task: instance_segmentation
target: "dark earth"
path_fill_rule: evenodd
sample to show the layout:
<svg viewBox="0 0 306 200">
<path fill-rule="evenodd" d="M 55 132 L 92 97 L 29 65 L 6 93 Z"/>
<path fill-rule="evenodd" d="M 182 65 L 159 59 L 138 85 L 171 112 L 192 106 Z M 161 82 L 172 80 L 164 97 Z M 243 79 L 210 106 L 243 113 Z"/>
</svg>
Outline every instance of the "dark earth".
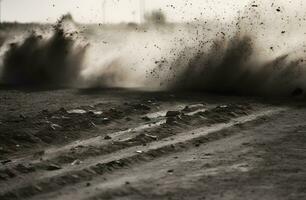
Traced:
<svg viewBox="0 0 306 200">
<path fill-rule="evenodd" d="M 285 99 L 272 99 L 249 97 L 237 97 L 198 93 L 147 92 L 116 89 L 110 90 L 84 90 L 70 89 L 46 90 L 8 89 L 2 88 L 0 94 L 0 199 L 166 199 L 252 199 L 257 200 L 306 199 L 306 136 L 306 110 L 305 103 L 297 98 Z"/>
</svg>

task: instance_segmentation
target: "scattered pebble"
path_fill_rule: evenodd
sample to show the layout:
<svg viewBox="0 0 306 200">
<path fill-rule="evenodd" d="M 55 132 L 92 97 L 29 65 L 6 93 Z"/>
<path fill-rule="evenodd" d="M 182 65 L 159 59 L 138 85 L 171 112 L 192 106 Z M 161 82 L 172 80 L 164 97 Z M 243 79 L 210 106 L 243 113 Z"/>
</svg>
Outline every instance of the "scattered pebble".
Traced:
<svg viewBox="0 0 306 200">
<path fill-rule="evenodd" d="M 103 138 L 106 140 L 111 140 L 113 138 L 111 137 L 108 135 L 107 135 Z"/>
<path fill-rule="evenodd" d="M 12 162 L 13 161 L 8 159 L 6 160 L 1 160 L 0 162 L 3 166 L 4 165 L 8 163 Z"/>
<path fill-rule="evenodd" d="M 174 171 L 175 170 L 171 169 L 167 171 L 169 173 L 173 173 Z"/>
<path fill-rule="evenodd" d="M 175 117 L 181 114 L 180 111 L 169 111 L 166 113 L 166 117 Z"/>
<path fill-rule="evenodd" d="M 80 109 L 75 109 L 67 111 L 68 114 L 83 114 L 87 113 L 87 111 Z"/>
<path fill-rule="evenodd" d="M 46 169 L 49 171 L 53 171 L 57 170 L 62 169 L 59 165 L 53 164 L 49 164 Z"/>
<path fill-rule="evenodd" d="M 83 162 L 82 161 L 78 159 L 76 160 L 75 160 L 70 164 L 74 166 L 75 165 L 79 165 Z"/>
<path fill-rule="evenodd" d="M 57 124 L 50 124 L 50 129 L 55 131 L 56 130 L 63 128 L 59 125 Z"/>
</svg>

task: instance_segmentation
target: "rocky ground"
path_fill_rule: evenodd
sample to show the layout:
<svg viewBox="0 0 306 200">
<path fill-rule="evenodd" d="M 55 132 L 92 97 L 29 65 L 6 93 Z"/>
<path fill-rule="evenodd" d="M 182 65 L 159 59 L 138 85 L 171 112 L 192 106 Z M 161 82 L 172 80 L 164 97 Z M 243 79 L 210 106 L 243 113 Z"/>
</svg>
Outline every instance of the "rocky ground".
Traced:
<svg viewBox="0 0 306 200">
<path fill-rule="evenodd" d="M 306 106 L 301 100 L 276 99 L 272 100 L 255 98 L 220 96 L 195 93 L 183 93 L 177 94 L 121 90 L 47 90 L 43 91 L 23 90 L 9 90 L 1 89 L 0 97 L 0 199 L 174 199 L 257 199 L 275 200 L 286 199 L 306 199 L 306 143 Z"/>
</svg>

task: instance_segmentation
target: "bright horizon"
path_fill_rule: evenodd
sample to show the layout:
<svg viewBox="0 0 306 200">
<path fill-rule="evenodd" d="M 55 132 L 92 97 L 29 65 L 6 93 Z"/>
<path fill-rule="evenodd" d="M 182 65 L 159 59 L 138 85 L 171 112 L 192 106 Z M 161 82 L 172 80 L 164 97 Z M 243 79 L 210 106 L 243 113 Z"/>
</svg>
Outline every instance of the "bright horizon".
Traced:
<svg viewBox="0 0 306 200">
<path fill-rule="evenodd" d="M 75 20 L 82 23 L 101 23 L 105 20 L 106 23 L 135 22 L 140 22 L 141 18 L 140 9 L 140 0 L 105 0 L 105 18 L 104 20 L 103 7 L 103 0 L 75 0 L 2 0 L 2 5 L 1 20 L 8 22 L 32 22 L 53 23 L 63 14 L 71 13 Z M 161 9 L 166 14 L 168 21 L 174 22 L 185 21 L 193 21 L 195 18 L 198 19 L 216 18 L 216 16 L 221 16 L 225 18 L 230 18 L 236 15 L 238 10 L 242 9 L 250 0 L 229 0 L 225 2 L 218 0 L 182 0 L 178 1 L 170 0 L 145 0 L 145 11 L 149 12 L 153 10 Z"/>
</svg>

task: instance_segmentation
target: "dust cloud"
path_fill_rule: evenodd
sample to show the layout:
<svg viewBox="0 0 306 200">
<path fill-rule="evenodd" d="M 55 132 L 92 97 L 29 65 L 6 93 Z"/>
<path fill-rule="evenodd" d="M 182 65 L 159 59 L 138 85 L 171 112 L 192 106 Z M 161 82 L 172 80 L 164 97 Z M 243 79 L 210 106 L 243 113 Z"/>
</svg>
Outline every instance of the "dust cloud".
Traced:
<svg viewBox="0 0 306 200">
<path fill-rule="evenodd" d="M 79 73 L 82 67 L 86 49 L 86 45 L 76 42 L 75 34 L 75 30 L 72 31 L 71 27 L 73 26 L 70 15 L 66 15 L 60 19 L 51 32 L 51 36 L 41 34 L 34 31 L 28 35 L 25 39 L 18 43 L 16 42 L 10 44 L 3 56 L 3 65 L 1 75 L 1 81 L 4 85 L 15 86 L 53 87 L 66 87 L 75 85 L 79 77 Z M 69 30 L 65 29 L 69 26 Z"/>
<path fill-rule="evenodd" d="M 36 31 L 25 38 L 19 37 L 18 41 L 10 44 L 0 35 L 2 58 L 1 83 L 7 85 L 54 86 L 52 87 L 64 86 L 81 88 L 102 87 L 141 88 L 145 90 L 164 90 L 177 91 L 192 90 L 240 95 L 273 96 L 301 95 L 306 90 L 306 68 L 304 59 L 306 51 L 305 37 L 306 31 L 306 17 L 304 11 L 305 5 L 302 1 L 290 2 L 280 0 L 271 2 L 261 1 L 253 1 L 231 19 L 223 19 L 222 15 L 213 20 L 198 20 L 188 23 L 174 23 L 164 22 L 160 24 L 156 23 L 134 24 L 84 25 L 75 23 L 70 16 L 63 17 L 51 31 Z"/>
</svg>

